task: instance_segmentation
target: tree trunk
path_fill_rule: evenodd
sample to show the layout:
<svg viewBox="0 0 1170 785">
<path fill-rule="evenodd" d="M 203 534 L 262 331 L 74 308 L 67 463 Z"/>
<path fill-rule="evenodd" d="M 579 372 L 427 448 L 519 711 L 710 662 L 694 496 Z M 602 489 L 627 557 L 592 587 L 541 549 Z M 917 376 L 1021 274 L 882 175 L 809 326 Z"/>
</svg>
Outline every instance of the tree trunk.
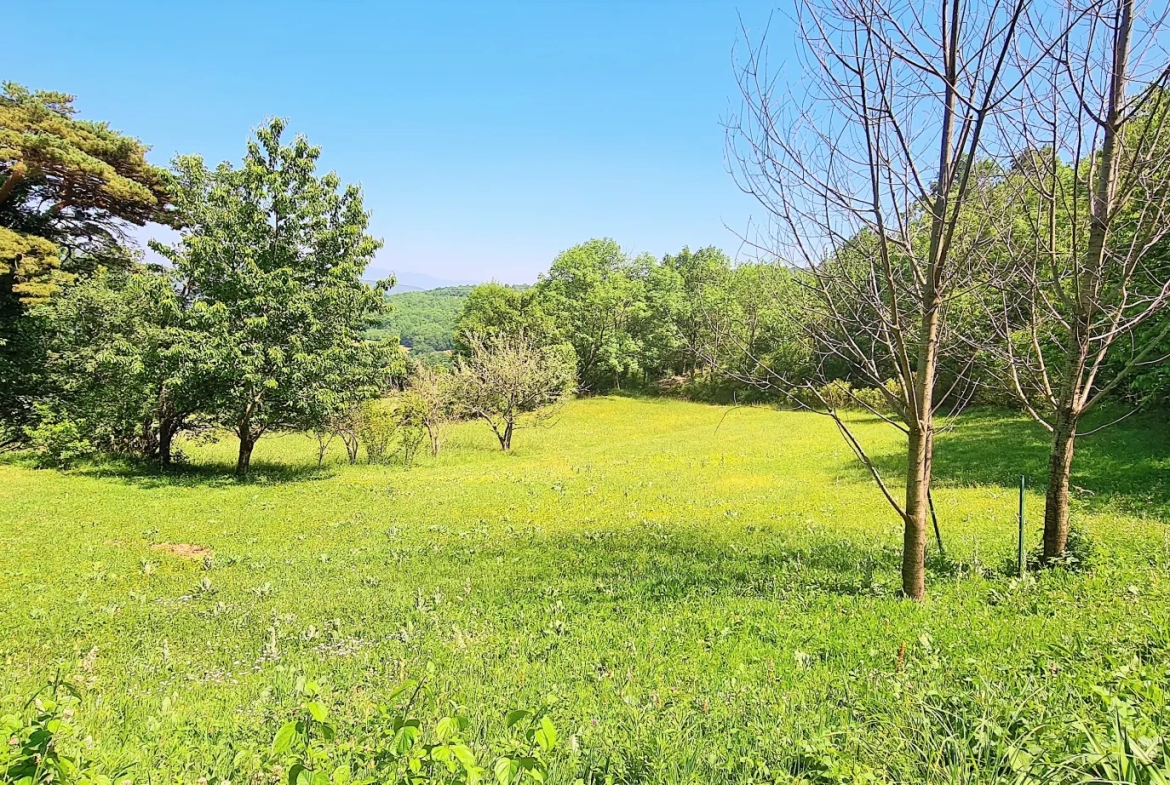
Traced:
<svg viewBox="0 0 1170 785">
<path fill-rule="evenodd" d="M 939 297 L 934 283 L 938 263 L 929 265 L 925 310 L 918 328 L 919 351 L 913 387 L 908 435 L 907 473 L 902 566 L 902 588 L 906 597 L 918 601 L 925 599 L 925 554 L 928 535 L 929 498 L 932 475 L 934 393 L 935 377 L 938 355 L 938 338 L 940 322 Z"/>
<path fill-rule="evenodd" d="M 176 419 L 170 418 L 165 418 L 160 422 L 159 433 L 159 437 L 158 452 L 160 463 L 163 467 L 170 466 L 172 462 L 172 450 L 173 438 L 179 427 L 179 423 Z"/>
<path fill-rule="evenodd" d="M 1053 442 L 1050 454 L 1049 476 L 1046 497 L 1043 545 L 1043 559 L 1045 563 L 1062 555 L 1067 545 L 1069 525 L 1069 486 L 1078 417 L 1072 410 L 1064 409 L 1058 413 L 1054 428 Z"/>
<path fill-rule="evenodd" d="M 235 473 L 242 476 L 249 472 L 252 453 L 256 439 L 252 434 L 250 429 L 241 429 L 239 436 L 240 440 L 238 458 Z"/>
<path fill-rule="evenodd" d="M 358 457 L 360 444 L 356 433 L 343 433 L 342 436 L 347 454 L 347 458 L 349 465 L 355 465 Z"/>
<path fill-rule="evenodd" d="M 154 422 L 153 417 L 144 420 L 142 424 L 140 442 L 140 449 L 142 457 L 147 458 L 151 458 L 155 456 L 159 449 L 159 441 L 154 432 Z"/>
<path fill-rule="evenodd" d="M 930 461 L 929 450 L 931 441 L 928 435 L 917 428 L 912 428 L 908 437 L 908 456 L 902 566 L 902 586 L 904 595 L 919 602 L 925 597 L 925 556 L 928 528 L 928 499 L 930 480 Z"/>
<path fill-rule="evenodd" d="M 509 420 L 506 424 L 503 433 L 498 435 L 501 447 L 503 451 L 510 451 L 511 447 L 511 443 L 514 425 L 513 421 Z"/>
</svg>

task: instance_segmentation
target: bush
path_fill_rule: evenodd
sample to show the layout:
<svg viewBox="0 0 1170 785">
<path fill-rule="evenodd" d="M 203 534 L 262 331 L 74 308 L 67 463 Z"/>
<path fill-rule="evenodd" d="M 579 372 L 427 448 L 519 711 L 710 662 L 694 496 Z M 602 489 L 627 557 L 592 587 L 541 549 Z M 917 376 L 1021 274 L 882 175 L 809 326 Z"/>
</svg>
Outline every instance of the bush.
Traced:
<svg viewBox="0 0 1170 785">
<path fill-rule="evenodd" d="M 113 772 L 107 776 L 96 774 L 89 762 L 65 747 L 82 746 L 74 744 L 72 723 L 73 709 L 65 705 L 80 698 L 77 692 L 68 682 L 56 679 L 27 701 L 24 714 L 9 714 L 0 718 L 0 783 L 18 783 L 22 785 L 46 785 L 50 783 L 86 785 L 108 783 L 122 774 Z"/>
<path fill-rule="evenodd" d="M 828 408 L 836 410 L 846 410 L 869 411 L 885 414 L 893 413 L 887 394 L 898 395 L 900 390 L 897 380 L 890 379 L 883 386 L 884 390 L 879 388 L 853 387 L 849 381 L 837 379 L 830 382 L 813 391 L 805 389 L 800 391 L 797 396 L 804 404 L 813 408 Z"/>
<path fill-rule="evenodd" d="M 365 446 L 369 463 L 387 463 L 393 453 L 392 448 L 399 425 L 396 413 L 382 400 L 371 400 L 363 403 L 360 408 L 360 418 L 357 429 L 358 440 Z"/>
<path fill-rule="evenodd" d="M 40 404 L 36 406 L 37 425 L 24 428 L 25 434 L 36 457 L 37 466 L 41 468 L 67 468 L 78 458 L 83 457 L 93 452 L 93 446 L 82 434 L 82 428 L 78 423 L 59 414 L 46 405 Z"/>
</svg>

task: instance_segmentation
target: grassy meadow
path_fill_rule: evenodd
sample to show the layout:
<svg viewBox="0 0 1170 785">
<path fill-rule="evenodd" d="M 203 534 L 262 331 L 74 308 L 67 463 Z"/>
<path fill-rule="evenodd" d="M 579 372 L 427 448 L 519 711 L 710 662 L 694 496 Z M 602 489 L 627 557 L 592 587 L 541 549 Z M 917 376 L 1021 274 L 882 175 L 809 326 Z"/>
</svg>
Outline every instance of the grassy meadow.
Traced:
<svg viewBox="0 0 1170 785">
<path fill-rule="evenodd" d="M 273 732 L 294 712 L 298 677 L 316 679 L 338 728 L 337 759 L 401 681 L 425 678 L 424 724 L 461 706 L 473 747 L 485 750 L 507 736 L 504 713 L 517 707 L 546 706 L 560 734 L 549 775 L 552 782 L 835 782 L 1010 781 L 1045 755 L 1073 761 L 1100 738 L 1116 738 L 1115 717 L 1147 747 L 1170 720 L 1165 694 L 1170 646 L 1170 444 L 1162 421 L 1133 419 L 1082 442 L 1074 471 L 1075 519 L 1096 545 L 1088 570 L 1047 570 L 1019 581 L 1006 568 L 1014 558 L 1018 477 L 1041 489 L 1047 457 L 1047 435 L 1016 416 L 974 411 L 938 438 L 935 501 L 950 560 L 932 557 L 925 604 L 897 599 L 901 525 L 826 418 L 765 408 L 728 408 L 666 400 L 610 397 L 573 401 L 551 427 L 518 431 L 513 454 L 502 454 L 486 426 L 468 422 L 453 428 L 441 457 L 422 456 L 414 467 L 347 465 L 339 442 L 318 469 L 315 440 L 303 435 L 267 436 L 257 445 L 251 478 L 233 479 L 235 441 L 182 444 L 191 464 L 169 475 L 125 463 L 94 463 L 65 472 L 35 469 L 19 454 L 0 462 L 0 715 L 20 711 L 24 700 L 58 672 L 81 687 L 73 743 L 110 771 L 127 766 L 134 781 L 263 781 Z M 859 417 L 858 430 L 884 466 L 897 467 L 898 433 Z M 1028 490 L 1029 546 L 1040 540 L 1043 492 Z"/>
</svg>

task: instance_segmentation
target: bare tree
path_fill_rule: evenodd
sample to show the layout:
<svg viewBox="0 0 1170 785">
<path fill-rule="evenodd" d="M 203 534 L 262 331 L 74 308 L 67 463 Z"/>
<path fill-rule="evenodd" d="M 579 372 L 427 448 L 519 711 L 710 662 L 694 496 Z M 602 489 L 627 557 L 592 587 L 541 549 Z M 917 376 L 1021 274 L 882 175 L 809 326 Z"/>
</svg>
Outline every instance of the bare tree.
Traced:
<svg viewBox="0 0 1170 785">
<path fill-rule="evenodd" d="M 1057 27 L 1057 45 L 1037 60 L 1013 105 L 997 117 L 1001 150 L 1009 154 L 1001 193 L 986 208 L 1003 216 L 996 222 L 991 281 L 1001 281 L 981 297 L 989 330 L 981 346 L 996 356 L 1004 385 L 1052 435 L 1046 503 L 1043 551 L 1046 562 L 1065 553 L 1069 528 L 1069 483 L 1074 450 L 1082 418 L 1148 362 L 1170 332 L 1170 320 L 1160 329 L 1151 324 L 1170 298 L 1170 98 L 1165 91 L 1170 69 L 1162 42 L 1166 10 L 1143 9 L 1132 0 L 1071 3 L 1053 20 L 1036 13 L 1028 24 L 1036 39 L 1054 38 L 1043 27 Z"/>
<path fill-rule="evenodd" d="M 468 358 L 457 361 L 456 370 L 459 386 L 461 404 L 473 415 L 488 423 L 504 451 L 510 451 L 514 432 L 526 414 L 527 425 L 546 421 L 552 414 L 551 406 L 564 400 L 574 385 L 576 364 L 570 348 L 565 346 L 539 347 L 528 336 L 503 334 L 486 338 L 473 333 L 465 337 L 470 350 Z"/>
<path fill-rule="evenodd" d="M 410 375 L 406 389 L 402 394 L 399 406 L 407 419 L 420 425 L 427 433 L 433 457 L 439 455 L 444 434 L 448 425 L 458 417 L 458 387 L 455 376 L 445 369 L 419 363 Z"/>
<path fill-rule="evenodd" d="M 321 468 L 325 456 L 334 439 L 338 433 L 328 425 L 323 424 L 314 429 L 313 432 L 317 442 L 317 466 Z"/>
<path fill-rule="evenodd" d="M 360 432 L 362 428 L 363 418 L 362 402 L 355 401 L 348 404 L 342 409 L 332 414 L 318 429 L 319 466 L 323 459 L 324 453 L 328 446 L 322 437 L 322 433 L 326 432 L 330 433 L 329 441 L 335 436 L 340 437 L 346 450 L 349 465 L 355 464 L 359 455 L 360 441 Z"/>
<path fill-rule="evenodd" d="M 809 324 L 823 328 L 812 337 L 822 370 L 835 362 L 887 397 L 890 415 L 874 412 L 906 434 L 905 500 L 899 501 L 844 419 L 828 408 L 843 436 L 869 469 L 885 497 L 904 521 L 902 585 L 905 596 L 921 600 L 925 594 L 925 555 L 936 414 L 947 391 L 938 389 L 939 362 L 948 337 L 947 312 L 952 299 L 969 282 L 969 260 L 956 232 L 980 175 L 977 165 L 988 121 L 1021 80 L 1013 57 L 1027 0 L 797 0 L 796 16 L 801 37 L 804 70 L 799 76 L 804 101 L 777 89 L 779 77 L 769 69 L 766 38 L 748 42 L 747 56 L 737 63 L 744 108 L 728 122 L 728 161 L 739 186 L 763 205 L 773 219 L 770 236 L 754 242 L 761 250 L 795 267 L 808 289 Z M 788 381 L 778 376 L 770 383 L 784 388 Z"/>
</svg>

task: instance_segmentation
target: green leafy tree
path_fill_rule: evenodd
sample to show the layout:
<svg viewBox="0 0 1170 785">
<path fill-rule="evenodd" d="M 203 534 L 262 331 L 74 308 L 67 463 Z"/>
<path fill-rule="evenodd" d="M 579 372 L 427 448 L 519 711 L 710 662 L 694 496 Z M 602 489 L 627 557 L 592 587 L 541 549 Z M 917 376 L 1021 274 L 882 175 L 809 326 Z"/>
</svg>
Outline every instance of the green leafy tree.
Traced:
<svg viewBox="0 0 1170 785">
<path fill-rule="evenodd" d="M 649 266 L 646 277 L 645 292 L 646 307 L 645 316 L 638 332 L 643 353 L 642 366 L 648 371 L 660 376 L 686 375 L 692 379 L 703 364 L 701 350 L 712 343 L 711 322 L 716 315 L 727 308 L 732 274 L 730 261 L 720 249 L 710 247 L 694 252 L 685 247 L 678 255 L 666 255 L 661 262 Z"/>
<path fill-rule="evenodd" d="M 572 345 L 577 355 L 579 379 L 585 388 L 595 390 L 621 386 L 622 379 L 640 373 L 639 359 L 641 352 L 637 326 L 647 313 L 645 298 L 645 277 L 655 260 L 643 256 L 632 261 L 612 239 L 595 239 L 561 252 L 537 284 L 535 294 L 544 311 L 552 317 L 560 337 Z"/>
<path fill-rule="evenodd" d="M 175 277 L 171 272 L 140 267 L 132 271 L 104 270 L 67 288 L 37 313 L 44 321 L 47 346 L 46 387 L 42 402 L 56 416 L 79 424 L 95 448 L 157 458 L 165 465 L 171 463 L 173 438 L 182 430 L 196 425 L 215 395 L 214 382 L 208 372 L 210 360 L 200 336 L 192 327 L 192 312 L 176 287 Z"/>
<path fill-rule="evenodd" d="M 556 327 L 553 317 L 545 311 L 536 291 L 528 287 L 509 286 L 495 282 L 475 286 L 467 295 L 458 319 L 455 345 L 457 350 L 466 356 L 470 350 L 469 336 L 490 337 L 501 335 L 526 335 L 540 346 L 554 342 Z"/>
<path fill-rule="evenodd" d="M 72 96 L 61 93 L 32 91 L 8 81 L 0 86 L 0 418 L 10 424 L 25 421 L 44 380 L 45 346 L 39 320 L 29 318 L 29 307 L 45 302 L 63 283 L 92 272 L 99 266 L 128 268 L 134 262 L 123 228 L 153 222 L 172 223 L 169 174 L 146 161 L 147 146 L 98 122 L 76 119 Z"/>
<path fill-rule="evenodd" d="M 391 347 L 361 340 L 367 316 L 383 307 L 383 289 L 368 286 L 360 280 L 380 243 L 366 233 L 368 220 L 357 185 L 343 188 L 336 173 L 316 174 L 320 151 L 301 136 L 291 144 L 283 144 L 284 122 L 276 118 L 257 130 L 240 167 L 224 163 L 212 170 L 197 156 L 180 157 L 174 162 L 178 175 L 177 204 L 185 226 L 180 244 L 170 247 L 155 243 L 155 249 L 170 259 L 182 277 L 218 388 L 213 415 L 240 438 L 237 473 L 248 472 L 254 445 L 263 434 L 274 429 L 315 427 L 357 399 L 377 393 L 399 356 Z"/>
</svg>

